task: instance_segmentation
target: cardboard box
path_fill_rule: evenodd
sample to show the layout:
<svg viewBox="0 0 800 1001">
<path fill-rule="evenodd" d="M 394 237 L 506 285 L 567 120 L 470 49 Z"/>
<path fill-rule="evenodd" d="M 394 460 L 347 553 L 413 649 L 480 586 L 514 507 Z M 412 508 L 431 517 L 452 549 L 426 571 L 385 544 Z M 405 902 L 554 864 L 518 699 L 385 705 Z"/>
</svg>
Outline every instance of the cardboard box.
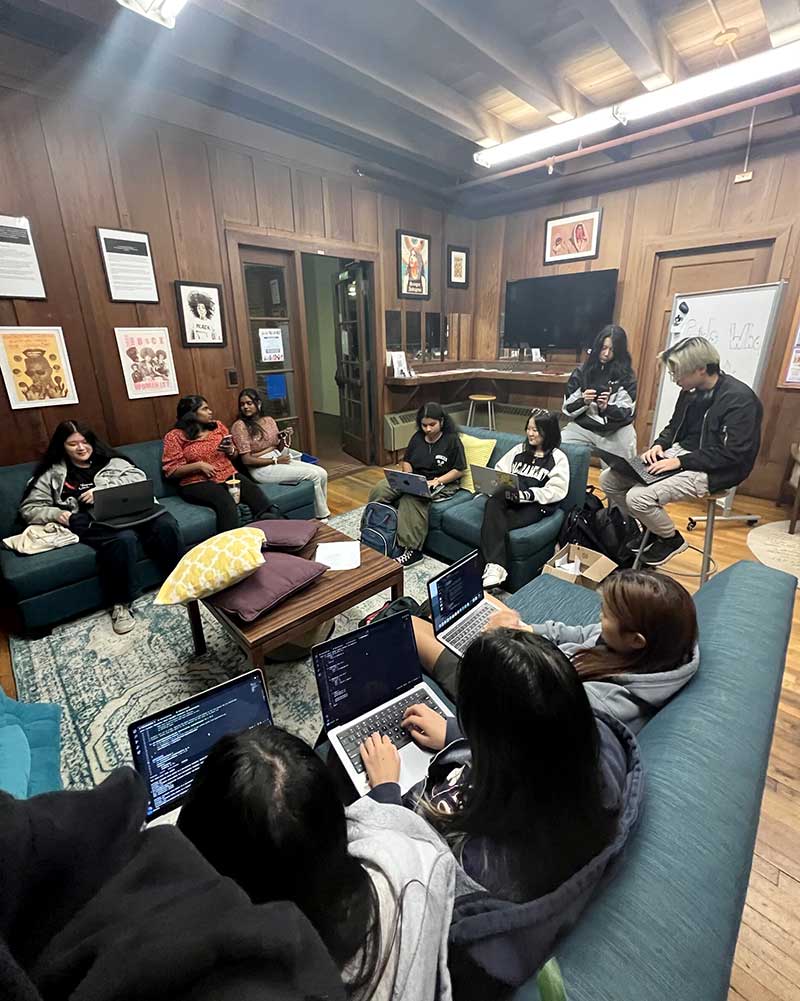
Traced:
<svg viewBox="0 0 800 1001">
<path fill-rule="evenodd" d="M 553 557 L 542 567 L 542 573 L 552 575 L 570 583 L 574 583 L 592 590 L 596 590 L 610 573 L 616 569 L 618 565 L 607 557 L 595 551 L 576 544 L 569 544 L 556 552 Z M 580 561 L 579 573 L 570 572 L 556 565 L 565 559 L 570 563 Z"/>
</svg>

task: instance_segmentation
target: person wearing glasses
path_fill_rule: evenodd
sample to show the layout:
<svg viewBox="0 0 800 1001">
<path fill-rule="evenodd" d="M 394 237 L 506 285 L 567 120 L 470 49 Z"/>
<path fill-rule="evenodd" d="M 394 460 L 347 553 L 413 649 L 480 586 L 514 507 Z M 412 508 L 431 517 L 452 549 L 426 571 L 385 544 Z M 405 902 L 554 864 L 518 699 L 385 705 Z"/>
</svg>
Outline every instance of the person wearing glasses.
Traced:
<svg viewBox="0 0 800 1001">
<path fill-rule="evenodd" d="M 599 482 L 610 504 L 635 517 L 650 534 L 649 545 L 643 550 L 643 562 L 649 566 L 660 566 L 689 547 L 665 510 L 667 504 L 675 501 L 699 498 L 736 486 L 748 477 L 754 465 L 760 448 L 763 404 L 749 386 L 720 369 L 720 356 L 715 346 L 703 337 L 688 337 L 659 354 L 659 358 L 681 391 L 670 421 L 642 457 L 654 474 L 672 474 L 648 486 L 611 469 L 602 471 Z"/>
</svg>

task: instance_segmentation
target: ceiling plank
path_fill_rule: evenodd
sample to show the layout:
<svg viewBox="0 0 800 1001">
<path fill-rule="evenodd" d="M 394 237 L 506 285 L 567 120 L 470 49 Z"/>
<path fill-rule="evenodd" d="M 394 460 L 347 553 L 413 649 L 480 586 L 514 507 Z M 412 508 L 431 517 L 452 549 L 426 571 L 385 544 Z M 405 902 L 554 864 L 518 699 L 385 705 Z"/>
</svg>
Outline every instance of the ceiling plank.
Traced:
<svg viewBox="0 0 800 1001">
<path fill-rule="evenodd" d="M 800 3 L 796 0 L 761 0 L 761 5 L 770 35 L 770 40 L 773 48 L 800 38 Z"/>
<path fill-rule="evenodd" d="M 426 10 L 471 46 L 476 55 L 476 69 L 486 73 L 489 77 L 545 115 L 565 115 L 572 117 L 571 112 L 561 104 L 551 81 L 536 68 L 527 49 L 515 39 L 499 30 L 491 17 L 477 14 L 457 0 L 416 0 L 417 4 Z"/>
<path fill-rule="evenodd" d="M 652 27 L 652 16 L 647 13 L 639 0 L 573 0 L 574 4 L 630 69 L 649 90 L 671 83 L 672 77 L 662 59 L 659 49 L 659 41 Z"/>
<path fill-rule="evenodd" d="M 474 142 L 487 138 L 505 142 L 518 134 L 512 127 L 442 82 L 416 68 L 413 72 L 413 86 L 409 86 L 409 68 L 407 60 L 392 52 L 382 41 L 354 35 L 337 18 L 326 16 L 324 7 L 304 8 L 292 0 L 274 0 L 269 5 L 260 0 L 195 0 L 195 6 L 235 24 L 241 31 L 250 31 L 306 59 L 319 64 L 339 77 L 362 86 L 366 83 L 393 102 L 439 127 Z"/>
</svg>

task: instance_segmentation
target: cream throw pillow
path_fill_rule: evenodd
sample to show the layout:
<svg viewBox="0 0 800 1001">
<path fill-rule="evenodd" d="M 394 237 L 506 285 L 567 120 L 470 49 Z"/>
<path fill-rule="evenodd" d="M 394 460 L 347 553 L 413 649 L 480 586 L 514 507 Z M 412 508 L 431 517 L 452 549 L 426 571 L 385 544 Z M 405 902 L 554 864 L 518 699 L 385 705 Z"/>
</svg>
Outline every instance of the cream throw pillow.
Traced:
<svg viewBox="0 0 800 1001">
<path fill-rule="evenodd" d="M 241 527 L 214 536 L 197 545 L 184 556 L 162 586 L 155 600 L 155 604 L 167 605 L 187 602 L 206 597 L 239 582 L 253 573 L 265 562 L 262 550 L 265 540 L 264 532 L 254 527 Z"/>
<path fill-rule="evenodd" d="M 460 487 L 474 493 L 475 491 L 470 465 L 486 466 L 496 445 L 496 439 L 485 439 L 461 433 L 460 438 L 464 449 L 467 462 L 466 472 L 459 482 Z"/>
</svg>

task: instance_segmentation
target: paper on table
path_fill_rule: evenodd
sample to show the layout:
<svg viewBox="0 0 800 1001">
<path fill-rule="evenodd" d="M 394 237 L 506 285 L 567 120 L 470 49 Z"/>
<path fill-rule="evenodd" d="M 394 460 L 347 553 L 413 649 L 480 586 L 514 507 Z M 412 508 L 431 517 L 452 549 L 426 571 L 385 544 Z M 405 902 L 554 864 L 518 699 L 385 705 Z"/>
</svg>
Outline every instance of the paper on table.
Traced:
<svg viewBox="0 0 800 1001">
<path fill-rule="evenodd" d="M 356 541 L 345 541 L 347 542 L 322 543 L 317 546 L 315 561 L 323 564 L 334 570 L 341 570 L 354 569 L 360 566 L 360 543 Z"/>
</svg>

